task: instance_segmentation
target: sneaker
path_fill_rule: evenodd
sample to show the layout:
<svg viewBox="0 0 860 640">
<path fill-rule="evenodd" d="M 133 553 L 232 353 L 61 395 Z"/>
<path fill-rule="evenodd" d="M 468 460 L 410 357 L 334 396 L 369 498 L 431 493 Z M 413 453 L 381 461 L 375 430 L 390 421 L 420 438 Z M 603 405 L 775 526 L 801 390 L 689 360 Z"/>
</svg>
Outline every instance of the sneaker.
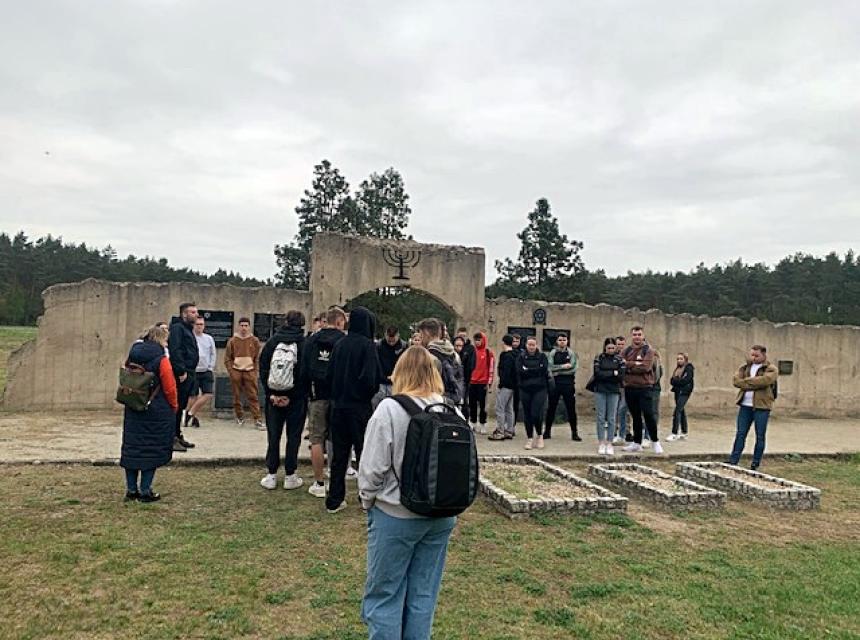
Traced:
<svg viewBox="0 0 860 640">
<path fill-rule="evenodd" d="M 355 468 L 350 465 L 350 466 L 347 467 L 346 476 L 347 479 L 356 479 L 358 475 L 358 474 Z"/>
<path fill-rule="evenodd" d="M 488 432 L 487 428 L 485 423 L 480 423 L 478 433 L 482 435 L 486 435 Z"/>
<path fill-rule="evenodd" d="M 255 420 L 255 426 L 257 430 L 262 431 L 266 431 L 267 429 L 266 425 L 261 421 L 263 420 L 257 419 L 259 420 Z"/>
<path fill-rule="evenodd" d="M 266 474 L 260 482 L 261 486 L 266 489 L 271 490 L 275 489 L 277 486 L 277 474 Z"/>
<path fill-rule="evenodd" d="M 497 441 L 504 440 L 505 438 L 505 434 L 498 430 L 496 430 L 488 436 L 489 441 L 490 440 Z"/>
<path fill-rule="evenodd" d="M 326 498 L 326 488 L 324 484 L 315 482 L 311 484 L 308 490 L 308 493 L 316 497 L 322 498 Z"/>
<path fill-rule="evenodd" d="M 687 440 L 688 436 L 688 434 L 687 433 L 683 433 L 679 435 L 679 439 L 682 440 Z"/>
<path fill-rule="evenodd" d="M 624 443 L 624 439 L 619 436 L 615 436 L 612 440 L 612 443 L 615 444 L 622 444 Z"/>
<path fill-rule="evenodd" d="M 536 436 L 536 441 L 534 446 L 538 449 L 544 449 L 545 445 L 543 436 Z"/>
<path fill-rule="evenodd" d="M 651 446 L 651 441 L 644 438 L 640 446 L 644 449 L 650 448 Z"/>
<path fill-rule="evenodd" d="M 623 447 L 623 451 L 628 452 L 641 452 L 643 449 L 642 445 L 638 444 L 634 442 L 632 442 Z"/>
<path fill-rule="evenodd" d="M 631 433 L 627 433 L 625 436 L 625 441 L 629 443 L 632 443 L 634 440 L 633 436 Z"/>
<path fill-rule="evenodd" d="M 478 425 L 477 423 L 473 423 L 469 422 L 470 426 L 473 432 L 478 432 Z"/>
<path fill-rule="evenodd" d="M 598 455 L 605 455 L 606 453 L 606 445 L 602 443 L 599 446 L 598 451 Z"/>
<path fill-rule="evenodd" d="M 153 492 L 145 494 L 141 494 L 137 501 L 144 503 L 150 503 L 159 501 L 161 498 L 160 494 Z"/>
<path fill-rule="evenodd" d="M 195 446 L 194 444 L 188 441 L 182 436 L 180 435 L 178 439 L 181 445 L 188 449 L 194 448 Z"/>
<path fill-rule="evenodd" d="M 675 441 L 680 439 L 680 437 L 676 434 L 672 433 L 674 434 L 670 434 L 667 438 L 667 441 Z"/>
<path fill-rule="evenodd" d="M 551 432 L 549 432 L 545 431 L 542 437 L 544 438 L 544 440 L 552 439 Z"/>
<path fill-rule="evenodd" d="M 659 455 L 663 454 L 663 449 L 660 442 L 658 441 L 657 441 L 653 443 L 653 452 L 655 455 Z"/>
<path fill-rule="evenodd" d="M 244 424 L 244 418 L 241 417 L 237 417 L 236 420 L 237 424 L 240 426 Z"/>
<path fill-rule="evenodd" d="M 515 434 L 511 433 L 505 433 L 504 435 L 504 439 L 506 440 L 510 440 L 514 438 L 515 436 Z"/>
<path fill-rule="evenodd" d="M 533 445 L 532 440 L 531 438 L 527 438 L 524 447 L 524 449 L 529 450 L 531 450 Z"/>
<path fill-rule="evenodd" d="M 612 445 L 613 444 L 607 444 L 605 453 L 609 456 L 614 456 L 614 449 Z"/>
<path fill-rule="evenodd" d="M 571 439 L 574 441 L 578 441 L 576 442 L 582 441 L 582 439 L 578 434 L 577 432 L 572 432 L 571 435 Z"/>
<path fill-rule="evenodd" d="M 196 428 L 200 428 L 200 422 L 197 416 L 196 415 L 192 415 L 191 420 L 191 427 Z"/>
<path fill-rule="evenodd" d="M 124 501 L 126 502 L 138 500 L 140 498 L 141 494 L 137 491 L 131 492 L 127 491 L 125 495 Z"/>
<path fill-rule="evenodd" d="M 339 512 L 347 508 L 347 503 L 345 499 L 344 501 L 342 501 L 340 505 L 339 505 L 333 509 L 329 508 L 326 509 L 329 514 L 334 514 Z"/>
<path fill-rule="evenodd" d="M 173 452 L 186 452 L 187 448 L 183 445 L 179 437 L 174 437 L 173 444 Z"/>
<path fill-rule="evenodd" d="M 286 476 L 284 480 L 284 489 L 289 490 L 296 489 L 303 486 L 303 479 L 294 473 Z"/>
</svg>

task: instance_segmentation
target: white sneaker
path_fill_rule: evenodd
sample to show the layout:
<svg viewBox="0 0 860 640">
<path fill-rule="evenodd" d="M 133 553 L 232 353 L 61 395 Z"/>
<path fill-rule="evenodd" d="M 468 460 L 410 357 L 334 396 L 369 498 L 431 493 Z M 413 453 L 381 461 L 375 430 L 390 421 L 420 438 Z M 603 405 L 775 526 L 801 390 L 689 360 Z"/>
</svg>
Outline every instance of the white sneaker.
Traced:
<svg viewBox="0 0 860 640">
<path fill-rule="evenodd" d="M 646 439 L 643 439 L 643 441 L 640 447 L 646 449 L 651 447 L 651 441 Z"/>
<path fill-rule="evenodd" d="M 666 439 L 668 441 L 674 441 L 680 439 L 679 436 L 673 433 L 674 434 L 670 434 Z"/>
<path fill-rule="evenodd" d="M 533 443 L 531 438 L 527 438 L 524 447 L 524 449 L 528 450 L 532 450 Z"/>
<path fill-rule="evenodd" d="M 263 420 L 256 420 L 255 423 L 255 428 L 259 431 L 267 431 L 267 427 L 266 426 L 262 421 Z"/>
<path fill-rule="evenodd" d="M 285 477 L 283 487 L 287 490 L 291 490 L 296 489 L 303 486 L 303 479 L 295 473 Z"/>
<path fill-rule="evenodd" d="M 478 424 L 476 423 L 471 423 L 470 421 L 470 426 L 473 432 L 477 433 L 478 431 Z"/>
<path fill-rule="evenodd" d="M 236 420 L 237 424 L 241 426 L 242 425 L 244 424 L 244 418 L 238 418 L 237 416 Z"/>
<path fill-rule="evenodd" d="M 339 512 L 347 508 L 347 503 L 345 499 L 340 505 L 333 509 L 329 509 L 329 508 L 326 509 L 329 514 L 334 514 Z"/>
<path fill-rule="evenodd" d="M 261 479 L 260 483 L 262 487 L 268 490 L 274 490 L 277 486 L 277 474 L 267 474 Z"/>
<path fill-rule="evenodd" d="M 687 440 L 689 434 L 683 433 L 678 436 L 678 439 L 683 440 Z"/>
<path fill-rule="evenodd" d="M 322 498 L 326 498 L 326 488 L 324 484 L 318 484 L 317 482 L 313 482 L 309 488 L 308 493 L 316 497 Z"/>
<path fill-rule="evenodd" d="M 606 453 L 606 447 L 608 446 L 602 443 L 599 446 L 598 450 L 598 454 L 601 455 L 605 455 Z"/>
<path fill-rule="evenodd" d="M 607 444 L 606 447 L 605 451 L 606 455 L 610 456 L 614 456 L 614 449 L 612 445 L 613 444 Z"/>
<path fill-rule="evenodd" d="M 544 440 L 543 436 L 538 436 L 535 438 L 535 442 L 534 446 L 538 449 L 544 449 L 545 443 L 544 445 Z"/>
<path fill-rule="evenodd" d="M 479 427 L 478 433 L 481 435 L 486 435 L 488 432 L 486 426 L 486 424 L 480 424 Z"/>
<path fill-rule="evenodd" d="M 660 442 L 659 441 L 653 443 L 653 452 L 655 455 L 659 455 L 663 454 L 663 449 Z"/>
<path fill-rule="evenodd" d="M 619 436 L 615 436 L 612 440 L 612 444 L 622 444 L 624 443 L 624 439 Z"/>
<path fill-rule="evenodd" d="M 628 452 L 641 452 L 643 449 L 642 445 L 638 444 L 634 442 L 632 442 L 623 447 L 623 451 Z"/>
<path fill-rule="evenodd" d="M 356 469 L 350 465 L 347 468 L 346 474 L 346 478 L 349 479 L 356 479 L 358 474 L 357 473 Z"/>
</svg>

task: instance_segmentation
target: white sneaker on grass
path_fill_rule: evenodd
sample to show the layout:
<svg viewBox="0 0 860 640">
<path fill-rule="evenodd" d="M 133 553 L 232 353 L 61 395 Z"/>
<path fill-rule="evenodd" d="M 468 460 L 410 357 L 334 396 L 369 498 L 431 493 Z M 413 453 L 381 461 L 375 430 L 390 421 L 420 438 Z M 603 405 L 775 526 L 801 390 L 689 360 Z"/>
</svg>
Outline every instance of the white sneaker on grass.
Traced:
<svg viewBox="0 0 860 640">
<path fill-rule="evenodd" d="M 287 490 L 291 490 L 299 488 L 303 485 L 303 479 L 295 473 L 285 476 L 283 487 Z"/>
<path fill-rule="evenodd" d="M 326 509 L 329 514 L 334 514 L 339 512 L 347 508 L 347 503 L 345 499 L 340 505 L 333 509 L 329 509 L 329 508 Z"/>
<path fill-rule="evenodd" d="M 358 476 L 356 469 L 351 465 L 347 466 L 346 477 L 348 479 L 357 479 L 357 474 Z"/>
<path fill-rule="evenodd" d="M 606 453 L 606 449 L 607 445 L 600 443 L 598 449 L 598 455 L 605 455 Z"/>
<path fill-rule="evenodd" d="M 658 441 L 653 443 L 653 452 L 655 455 L 659 455 L 663 454 L 663 449 L 660 442 Z"/>
<path fill-rule="evenodd" d="M 262 487 L 268 490 L 274 490 L 277 486 L 277 474 L 267 474 L 261 479 L 260 483 Z"/>
<path fill-rule="evenodd" d="M 606 447 L 605 451 L 606 455 L 610 456 L 614 456 L 614 449 L 612 445 L 613 444 L 607 444 Z"/>
<path fill-rule="evenodd" d="M 326 498 L 326 488 L 324 484 L 313 482 L 308 489 L 308 493 L 316 497 L 321 498 Z"/>
<path fill-rule="evenodd" d="M 643 449 L 642 445 L 634 442 L 632 442 L 623 447 L 623 451 L 628 452 L 641 452 Z"/>
</svg>

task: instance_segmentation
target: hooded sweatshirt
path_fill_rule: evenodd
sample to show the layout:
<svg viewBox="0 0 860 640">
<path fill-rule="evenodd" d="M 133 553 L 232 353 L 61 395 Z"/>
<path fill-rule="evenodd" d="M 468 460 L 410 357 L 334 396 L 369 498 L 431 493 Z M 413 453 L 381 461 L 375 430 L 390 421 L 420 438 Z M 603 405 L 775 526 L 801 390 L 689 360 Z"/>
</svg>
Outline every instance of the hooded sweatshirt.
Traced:
<svg viewBox="0 0 860 640">
<path fill-rule="evenodd" d="M 481 332 L 481 346 L 474 345 L 475 349 L 474 367 L 471 374 L 470 384 L 491 385 L 493 381 L 495 364 L 493 351 L 487 347 L 487 335 Z"/>
<path fill-rule="evenodd" d="M 346 336 L 345 332 L 333 327 L 327 327 L 314 333 L 306 339 L 301 362 L 301 375 L 303 382 L 307 384 L 312 400 L 328 400 L 330 396 L 330 388 L 325 380 L 312 380 L 312 358 L 317 357 L 323 358 L 324 353 L 328 352 L 329 363 L 326 373 L 330 368 L 330 362 L 331 354 L 335 345 Z M 314 348 L 319 344 L 319 349 Z"/>
<path fill-rule="evenodd" d="M 267 399 L 269 395 L 286 396 L 292 399 L 303 396 L 307 393 L 306 382 L 300 374 L 302 361 L 302 349 L 305 335 L 302 327 L 288 326 L 282 326 L 264 345 L 259 357 L 259 367 L 260 377 Z M 294 377 L 295 383 L 293 388 L 289 390 L 271 390 L 268 386 L 268 381 L 272 358 L 276 348 L 279 343 L 290 344 L 295 342 L 297 349 L 297 361 L 294 365 Z"/>
<path fill-rule="evenodd" d="M 348 334 L 334 346 L 327 374 L 327 381 L 331 390 L 330 399 L 334 409 L 365 408 L 369 406 L 383 379 L 373 338 L 375 330 L 375 316 L 365 307 L 357 307 L 350 314 Z"/>
<path fill-rule="evenodd" d="M 501 352 L 498 363 L 499 388 L 504 389 L 517 389 L 517 362 L 519 355 L 519 351 L 512 349 Z"/>
<path fill-rule="evenodd" d="M 242 371 L 253 371 L 257 369 L 261 345 L 258 339 L 254 336 L 250 335 L 243 337 L 238 334 L 234 334 L 229 340 L 226 346 L 225 355 L 225 365 L 228 372 L 233 370 Z"/>
<path fill-rule="evenodd" d="M 392 347 L 384 337 L 376 346 L 382 373 L 384 380 L 384 384 L 392 384 L 390 377 L 393 371 L 397 361 L 406 348 L 406 343 L 399 339 Z"/>
</svg>

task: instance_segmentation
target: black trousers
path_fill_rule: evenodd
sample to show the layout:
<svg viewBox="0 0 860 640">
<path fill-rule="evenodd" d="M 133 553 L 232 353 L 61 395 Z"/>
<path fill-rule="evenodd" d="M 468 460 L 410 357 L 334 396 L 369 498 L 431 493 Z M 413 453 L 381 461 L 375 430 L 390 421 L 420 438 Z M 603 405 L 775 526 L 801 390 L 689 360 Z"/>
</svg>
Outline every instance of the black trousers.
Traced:
<svg viewBox="0 0 860 640">
<path fill-rule="evenodd" d="M 178 410 L 176 415 L 175 428 L 175 437 L 182 437 L 181 431 L 183 410 L 187 407 L 189 399 L 196 386 L 196 374 L 193 372 L 189 372 L 184 382 L 180 382 L 179 377 L 174 375 L 177 388 L 178 402 Z"/>
<path fill-rule="evenodd" d="M 652 387 L 626 387 L 625 392 L 625 399 L 632 418 L 634 443 L 642 444 L 643 428 L 643 419 L 648 430 L 650 441 L 658 442 L 657 424 L 654 412 L 654 395 Z"/>
<path fill-rule="evenodd" d="M 483 425 L 487 422 L 486 402 L 487 390 L 487 384 L 482 384 L 470 383 L 468 392 L 469 404 L 469 413 L 470 423 L 474 423 L 478 422 Z"/>
<path fill-rule="evenodd" d="M 278 407 L 273 405 L 267 397 L 265 405 L 265 415 L 267 430 L 267 442 L 266 463 L 269 474 L 276 474 L 280 459 L 280 442 L 286 426 L 286 439 L 284 463 L 286 474 L 291 475 L 297 471 L 298 457 L 307 409 L 306 399 L 302 398 L 293 399 L 286 407 Z"/>
<path fill-rule="evenodd" d="M 331 509 L 337 508 L 344 500 L 346 495 L 346 470 L 350 462 L 351 452 L 354 448 L 357 462 L 360 461 L 366 427 L 372 413 L 371 406 L 369 402 L 366 406 L 354 408 L 333 408 L 330 420 L 330 431 L 333 452 L 330 470 L 330 480 L 328 494 L 326 498 L 326 508 Z"/>
<path fill-rule="evenodd" d="M 577 417 L 575 403 L 575 387 L 572 378 L 569 383 L 568 381 L 559 382 L 559 378 L 556 378 L 554 389 L 550 389 L 545 423 L 544 436 L 551 437 L 551 431 L 560 398 L 563 401 L 570 426 L 572 434 L 577 434 Z"/>
<path fill-rule="evenodd" d="M 523 406 L 523 416 L 527 437 L 531 438 L 535 432 L 538 436 L 542 435 L 542 426 L 547 398 L 547 389 L 541 389 L 537 391 L 520 390 L 520 395 Z"/>
<path fill-rule="evenodd" d="M 519 420 L 521 412 L 521 404 L 519 388 L 515 386 L 513 399 L 514 407 L 514 424 L 516 424 Z"/>
<path fill-rule="evenodd" d="M 680 425 L 683 434 L 688 434 L 688 423 L 685 408 L 690 396 L 689 394 L 681 394 L 677 392 L 674 392 L 675 400 L 675 407 L 673 415 L 673 421 L 672 434 L 678 434 L 678 429 Z"/>
</svg>

